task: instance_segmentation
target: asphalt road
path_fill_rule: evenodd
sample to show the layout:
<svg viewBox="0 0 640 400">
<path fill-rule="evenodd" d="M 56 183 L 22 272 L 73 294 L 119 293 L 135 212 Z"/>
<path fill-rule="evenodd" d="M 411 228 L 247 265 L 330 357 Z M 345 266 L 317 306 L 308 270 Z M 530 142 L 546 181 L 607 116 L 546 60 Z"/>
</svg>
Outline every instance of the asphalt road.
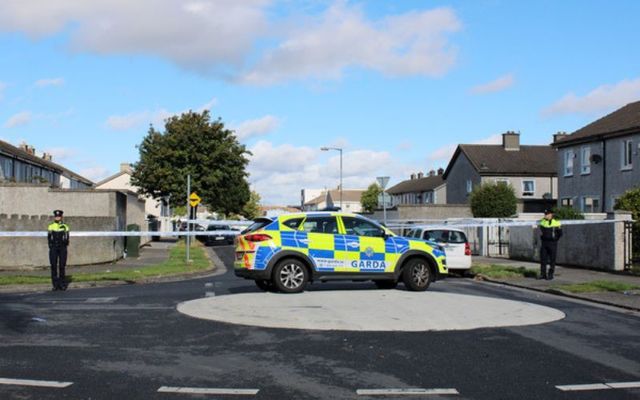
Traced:
<svg viewBox="0 0 640 400">
<path fill-rule="evenodd" d="M 640 382 L 640 316 L 633 313 L 562 298 L 453 277 L 433 285 L 429 290 L 524 301 L 559 309 L 567 315 L 565 319 L 541 325 L 442 332 L 352 332 L 259 328 L 191 318 L 176 311 L 177 303 L 207 296 L 223 296 L 259 291 L 252 282 L 235 278 L 230 270 L 221 275 L 179 282 L 0 296 L 0 399 L 241 399 L 367 399 L 372 398 L 531 399 L 640 399 L 640 388 L 624 389 L 620 383 Z M 356 391 L 368 389 L 449 389 L 445 392 L 406 396 L 359 396 Z M 336 297 L 351 290 L 376 290 L 371 283 L 329 283 L 311 286 L 310 290 L 333 291 Z M 157 392 L 162 388 L 179 388 L 260 390 L 254 395 L 244 392 L 233 394 L 202 394 Z M 562 391 L 557 386 L 599 384 L 598 390 Z M 222 246 L 215 250 L 229 268 L 233 249 Z M 27 383 L 43 385 L 43 380 L 56 387 L 23 386 Z"/>
</svg>

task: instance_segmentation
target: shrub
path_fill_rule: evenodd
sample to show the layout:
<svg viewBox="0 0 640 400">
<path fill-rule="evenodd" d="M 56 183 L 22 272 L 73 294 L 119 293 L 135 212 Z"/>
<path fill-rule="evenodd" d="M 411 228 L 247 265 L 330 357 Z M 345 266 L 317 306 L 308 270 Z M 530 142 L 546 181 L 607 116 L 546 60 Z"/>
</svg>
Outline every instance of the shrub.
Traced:
<svg viewBox="0 0 640 400">
<path fill-rule="evenodd" d="M 560 220 L 583 220 L 584 216 L 581 212 L 577 210 L 572 207 L 562 206 L 564 207 L 555 208 L 553 209 L 555 217 Z"/>
<path fill-rule="evenodd" d="M 504 183 L 497 183 L 489 182 L 483 184 L 472 192 L 470 198 L 470 205 L 474 217 L 479 218 L 505 218 L 513 216 L 517 211 L 517 201 L 513 187 Z"/>
</svg>

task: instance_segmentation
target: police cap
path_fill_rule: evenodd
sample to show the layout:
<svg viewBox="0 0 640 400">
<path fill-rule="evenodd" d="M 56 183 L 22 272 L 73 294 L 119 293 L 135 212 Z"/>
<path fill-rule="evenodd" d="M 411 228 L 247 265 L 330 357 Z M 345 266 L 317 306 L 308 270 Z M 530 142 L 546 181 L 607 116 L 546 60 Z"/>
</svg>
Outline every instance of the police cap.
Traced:
<svg viewBox="0 0 640 400">
<path fill-rule="evenodd" d="M 54 217 L 62 217 L 63 215 L 63 211 L 61 210 L 54 210 L 53 213 Z"/>
<path fill-rule="evenodd" d="M 555 212 L 551 209 L 545 209 L 544 212 L 545 215 L 552 214 Z"/>
</svg>

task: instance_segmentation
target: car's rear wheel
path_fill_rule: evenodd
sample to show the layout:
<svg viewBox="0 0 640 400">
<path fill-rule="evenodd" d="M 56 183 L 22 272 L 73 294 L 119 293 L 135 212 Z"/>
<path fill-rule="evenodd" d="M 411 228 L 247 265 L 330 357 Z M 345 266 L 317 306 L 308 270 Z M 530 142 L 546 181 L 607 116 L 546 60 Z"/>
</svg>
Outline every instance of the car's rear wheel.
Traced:
<svg viewBox="0 0 640 400">
<path fill-rule="evenodd" d="M 431 281 L 431 271 L 428 263 L 425 259 L 418 258 L 410 259 L 403 269 L 402 277 L 405 285 L 410 291 L 423 291 L 427 289 Z"/>
<path fill-rule="evenodd" d="M 281 261 L 275 266 L 273 274 L 273 283 L 278 290 L 285 293 L 295 293 L 302 292 L 309 279 L 308 271 L 305 265 L 300 261 L 296 259 L 286 259 Z"/>
<path fill-rule="evenodd" d="M 378 289 L 393 289 L 397 287 L 398 283 L 397 281 L 393 280 L 375 280 L 374 282 Z"/>
</svg>

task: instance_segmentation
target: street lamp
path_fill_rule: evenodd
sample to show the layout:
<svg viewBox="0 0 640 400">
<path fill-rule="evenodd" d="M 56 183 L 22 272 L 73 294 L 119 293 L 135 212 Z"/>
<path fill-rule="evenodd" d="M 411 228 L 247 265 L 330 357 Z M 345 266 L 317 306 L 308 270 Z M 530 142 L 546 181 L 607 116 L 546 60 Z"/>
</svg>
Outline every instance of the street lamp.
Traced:
<svg viewBox="0 0 640 400">
<path fill-rule="evenodd" d="M 343 198 L 342 193 L 343 193 L 342 172 L 342 156 L 343 150 L 342 148 L 334 147 L 321 147 L 320 150 L 323 151 L 335 150 L 340 152 L 340 208 L 342 212 L 343 210 Z"/>
</svg>

